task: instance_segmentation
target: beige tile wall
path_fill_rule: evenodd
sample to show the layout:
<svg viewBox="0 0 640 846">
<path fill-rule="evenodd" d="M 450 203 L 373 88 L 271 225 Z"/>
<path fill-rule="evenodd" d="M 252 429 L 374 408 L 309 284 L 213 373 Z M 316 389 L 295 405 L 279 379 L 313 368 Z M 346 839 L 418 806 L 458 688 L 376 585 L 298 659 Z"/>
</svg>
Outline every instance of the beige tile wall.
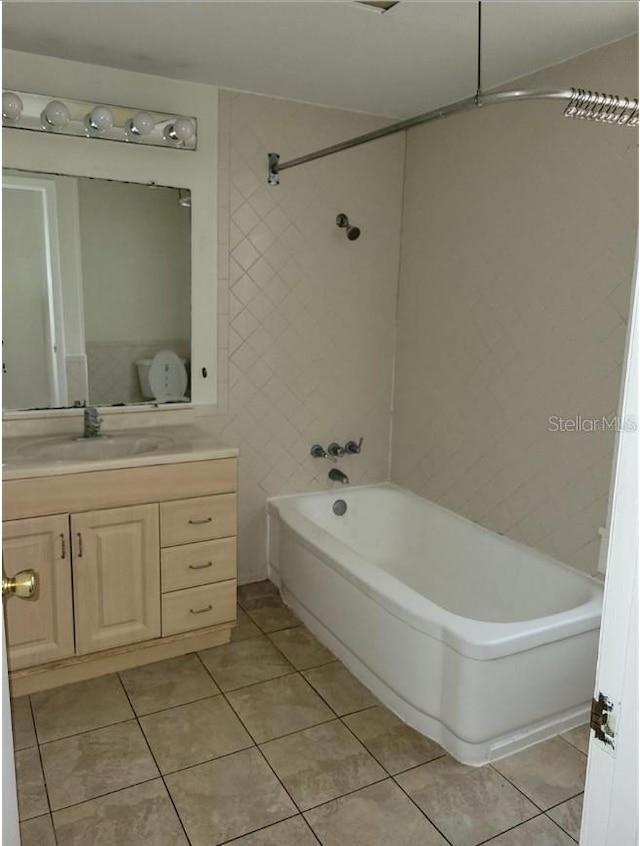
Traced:
<svg viewBox="0 0 640 846">
<path fill-rule="evenodd" d="M 616 413 L 635 243 L 637 204 L 637 131 L 565 120 L 558 105 L 544 102 L 498 106 L 410 131 L 407 141 L 391 479 L 470 518 L 591 573 L 596 567 L 599 545 L 597 530 L 605 522 L 614 435 L 547 432 L 549 415 L 597 417 Z M 637 97 L 637 40 L 628 38 L 522 80 L 532 87 L 583 87 Z"/>
<path fill-rule="evenodd" d="M 266 186 L 266 153 L 273 150 L 286 159 L 380 126 L 378 118 L 269 98 L 222 91 L 220 95 L 220 217 L 219 316 L 221 413 L 208 423 L 226 440 L 240 447 L 239 516 L 239 578 L 247 582 L 264 576 L 266 559 L 265 501 L 268 496 L 327 488 L 329 463 L 310 458 L 309 446 L 365 436 L 363 454 L 343 459 L 339 465 L 356 484 L 386 480 L 388 473 L 389 430 L 405 137 L 397 136 L 283 174 L 280 187 Z M 350 243 L 334 223 L 338 212 L 346 212 L 363 231 L 359 240 Z"/>
</svg>

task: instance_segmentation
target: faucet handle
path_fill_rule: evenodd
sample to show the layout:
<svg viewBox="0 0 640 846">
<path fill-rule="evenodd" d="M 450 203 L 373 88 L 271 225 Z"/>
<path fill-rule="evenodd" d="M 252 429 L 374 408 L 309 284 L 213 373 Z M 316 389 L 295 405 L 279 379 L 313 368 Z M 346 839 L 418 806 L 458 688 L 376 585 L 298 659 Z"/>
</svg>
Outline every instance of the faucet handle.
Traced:
<svg viewBox="0 0 640 846">
<path fill-rule="evenodd" d="M 336 442 L 332 442 L 327 448 L 328 455 L 336 459 L 344 455 L 345 453 L 345 448 L 341 446 Z"/>
<path fill-rule="evenodd" d="M 310 452 L 311 456 L 315 458 L 323 458 L 328 457 L 328 454 L 320 444 L 315 444 L 311 447 Z"/>
<path fill-rule="evenodd" d="M 351 440 L 346 443 L 344 450 L 347 454 L 358 454 L 361 452 L 363 441 L 363 437 L 360 437 L 358 444 L 355 441 Z"/>
</svg>

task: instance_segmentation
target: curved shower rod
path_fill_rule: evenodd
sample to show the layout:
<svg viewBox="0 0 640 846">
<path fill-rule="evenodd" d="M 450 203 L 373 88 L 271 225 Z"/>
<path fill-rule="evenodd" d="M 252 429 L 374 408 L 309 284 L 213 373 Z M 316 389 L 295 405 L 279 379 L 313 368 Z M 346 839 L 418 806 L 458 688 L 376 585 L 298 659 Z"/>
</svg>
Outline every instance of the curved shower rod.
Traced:
<svg viewBox="0 0 640 846">
<path fill-rule="evenodd" d="M 572 88 L 539 90 L 517 89 L 478 94 L 419 115 L 389 125 L 342 142 L 281 163 L 278 153 L 268 153 L 268 185 L 278 185 L 280 172 L 402 131 L 435 120 L 472 109 L 508 102 L 537 99 L 551 99 L 568 101 L 563 116 L 596 122 L 637 127 L 639 122 L 638 100 L 579 89 Z"/>
</svg>

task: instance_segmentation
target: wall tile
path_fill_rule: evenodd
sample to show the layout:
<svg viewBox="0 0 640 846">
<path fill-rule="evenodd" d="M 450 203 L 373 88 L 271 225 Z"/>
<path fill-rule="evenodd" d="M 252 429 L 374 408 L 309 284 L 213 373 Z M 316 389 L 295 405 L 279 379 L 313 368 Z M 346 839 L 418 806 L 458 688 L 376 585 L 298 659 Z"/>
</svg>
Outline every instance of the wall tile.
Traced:
<svg viewBox="0 0 640 846">
<path fill-rule="evenodd" d="M 612 128 L 563 120 L 557 105 L 530 102 L 525 107 L 507 106 L 458 117 L 409 132 L 405 179 L 392 454 L 392 480 L 469 518 L 591 573 L 595 571 L 599 552 L 598 528 L 605 522 L 614 442 L 613 433 L 549 433 L 548 416 L 611 417 L 617 411 L 637 222 L 637 140 Z M 523 82 L 526 87 L 565 87 L 578 84 L 632 95 L 637 91 L 637 39 L 627 39 L 539 73 Z"/>
<path fill-rule="evenodd" d="M 234 92 L 219 91 L 220 136 L 228 146 L 228 168 L 220 168 L 219 241 L 231 251 L 221 250 L 219 293 L 221 346 L 219 388 L 228 388 L 228 410 L 219 402 L 216 415 L 208 418 L 208 425 L 226 441 L 240 447 L 239 504 L 239 581 L 253 581 L 265 574 L 265 503 L 267 496 L 327 488 L 329 464 L 312 459 L 308 451 L 315 440 L 325 444 L 365 436 L 363 453 L 340 462 L 355 484 L 383 481 L 387 478 L 404 147 L 402 135 L 284 174 L 279 187 L 266 186 L 266 153 L 277 149 L 285 159 L 379 126 L 379 118 Z M 358 242 L 349 242 L 335 224 L 335 215 L 344 210 L 363 230 Z"/>
</svg>

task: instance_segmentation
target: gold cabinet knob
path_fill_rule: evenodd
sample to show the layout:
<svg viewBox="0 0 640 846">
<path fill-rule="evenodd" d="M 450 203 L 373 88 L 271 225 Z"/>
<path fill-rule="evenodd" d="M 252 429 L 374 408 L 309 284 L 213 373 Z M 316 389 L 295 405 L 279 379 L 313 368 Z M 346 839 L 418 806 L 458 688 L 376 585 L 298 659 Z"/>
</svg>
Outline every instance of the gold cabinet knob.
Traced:
<svg viewBox="0 0 640 846">
<path fill-rule="evenodd" d="M 35 571 L 31 569 L 27 569 L 17 573 L 11 577 L 2 576 L 2 595 L 13 594 L 24 599 L 34 598 L 37 586 L 37 575 Z"/>
</svg>

